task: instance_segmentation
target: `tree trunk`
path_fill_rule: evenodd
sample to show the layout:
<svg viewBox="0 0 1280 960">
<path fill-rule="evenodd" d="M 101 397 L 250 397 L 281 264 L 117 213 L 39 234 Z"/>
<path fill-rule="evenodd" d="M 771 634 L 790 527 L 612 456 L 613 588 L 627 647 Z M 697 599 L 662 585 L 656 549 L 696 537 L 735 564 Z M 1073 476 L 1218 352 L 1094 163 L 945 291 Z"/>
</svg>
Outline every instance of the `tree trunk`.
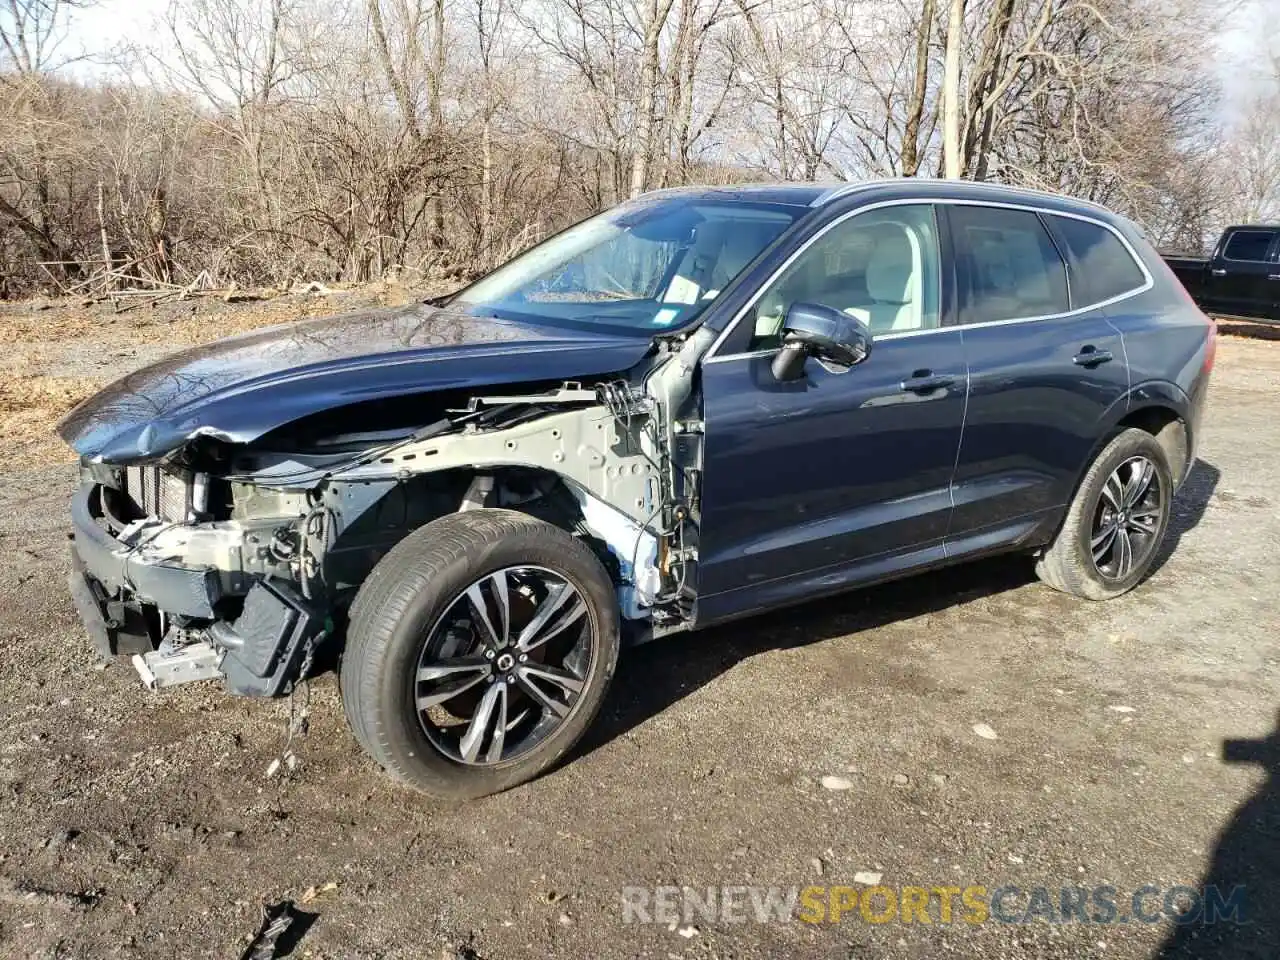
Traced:
<svg viewBox="0 0 1280 960">
<path fill-rule="evenodd" d="M 675 0 L 649 0 L 648 13 L 642 48 L 640 101 L 639 106 L 639 130 L 631 170 L 630 196 L 635 197 L 644 191 L 647 186 L 650 162 L 656 150 L 657 104 L 660 76 L 660 43 L 662 32 Z"/>
<path fill-rule="evenodd" d="M 103 281 L 103 293 L 107 292 L 115 286 L 110 273 L 113 266 L 108 233 L 105 218 L 105 190 L 103 182 L 100 180 L 97 185 L 97 209 L 99 228 L 101 252 L 104 266 Z"/>
<path fill-rule="evenodd" d="M 381 9 L 381 0 L 368 0 L 367 7 L 379 61 L 384 75 L 412 140 L 417 141 L 420 135 L 414 101 L 404 77 L 396 68 L 390 48 Z"/>
<path fill-rule="evenodd" d="M 658 80 L 659 40 L 660 29 L 657 24 L 657 0 L 650 2 L 650 20 L 644 40 L 642 53 L 638 135 L 632 165 L 630 187 L 630 196 L 635 197 L 643 192 L 647 183 L 649 161 L 653 146 L 653 130 L 656 120 L 656 88 Z"/>
<path fill-rule="evenodd" d="M 929 49 L 935 10 L 935 0 L 923 0 L 921 19 L 917 30 L 916 65 L 913 91 L 908 106 L 901 157 L 902 172 L 904 176 L 916 176 L 920 165 L 919 146 L 919 135 L 927 94 L 929 59 Z"/>
<path fill-rule="evenodd" d="M 441 97 L 441 89 L 444 79 L 446 60 L 445 31 L 445 0 L 435 0 L 433 11 L 434 59 L 430 89 L 429 108 L 431 120 L 432 148 L 435 158 L 442 155 L 441 141 L 444 133 L 444 124 Z M 434 197 L 431 208 L 431 245 L 437 249 L 443 248 L 445 238 L 444 207 L 442 198 L 444 173 L 443 164 L 436 159 L 432 164 Z"/>
<path fill-rule="evenodd" d="M 944 174 L 947 179 L 960 179 L 963 175 L 960 135 L 960 64 L 964 22 L 965 0 L 951 0 L 951 6 L 946 45 L 943 88 L 942 94 L 944 110 L 943 131 Z"/>
<path fill-rule="evenodd" d="M 993 94 L 1007 76 L 1008 42 L 1016 0 L 998 0 L 991 8 L 983 34 L 980 52 L 972 67 L 962 141 L 962 166 L 976 180 L 984 180 L 987 174 L 989 149 L 998 101 Z"/>
<path fill-rule="evenodd" d="M 480 208 L 480 246 L 482 260 L 486 266 L 493 261 L 490 247 L 492 240 L 493 165 L 492 158 L 492 122 L 491 109 L 487 107 L 484 115 L 481 140 L 482 170 Z"/>
</svg>

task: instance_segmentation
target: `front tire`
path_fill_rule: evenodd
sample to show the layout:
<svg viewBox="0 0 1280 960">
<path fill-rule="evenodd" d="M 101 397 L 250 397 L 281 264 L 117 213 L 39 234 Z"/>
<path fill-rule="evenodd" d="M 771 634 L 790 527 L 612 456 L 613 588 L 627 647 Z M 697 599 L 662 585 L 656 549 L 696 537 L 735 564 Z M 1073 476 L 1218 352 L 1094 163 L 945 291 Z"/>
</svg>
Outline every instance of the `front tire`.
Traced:
<svg viewBox="0 0 1280 960">
<path fill-rule="evenodd" d="M 1041 580 L 1059 590 L 1088 600 L 1106 600 L 1120 595 L 1135 587 L 1150 572 L 1167 528 L 1174 486 L 1165 451 L 1151 434 L 1132 427 L 1119 433 L 1102 449 L 1088 469 L 1072 501 L 1062 527 L 1037 564 L 1036 571 Z"/>
<path fill-rule="evenodd" d="M 462 800 L 493 794 L 533 778 L 557 762 L 578 740 L 595 717 L 614 673 L 619 649 L 619 623 L 614 587 L 600 562 L 584 543 L 548 523 L 509 510 L 482 509 L 445 516 L 411 533 L 379 562 L 362 586 L 353 605 L 347 643 L 340 670 L 341 697 L 350 726 L 365 750 L 396 778 L 441 799 Z"/>
</svg>

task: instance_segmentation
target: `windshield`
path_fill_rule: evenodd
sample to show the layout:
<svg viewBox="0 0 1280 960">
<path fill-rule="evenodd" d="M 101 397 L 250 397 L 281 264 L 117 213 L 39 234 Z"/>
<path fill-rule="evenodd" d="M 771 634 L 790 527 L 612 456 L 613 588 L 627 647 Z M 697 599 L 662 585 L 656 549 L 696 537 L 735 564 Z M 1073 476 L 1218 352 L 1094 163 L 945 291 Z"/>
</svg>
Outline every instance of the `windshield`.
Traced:
<svg viewBox="0 0 1280 960">
<path fill-rule="evenodd" d="M 650 332 L 684 324 L 708 304 L 754 258 L 805 211 L 783 205 L 668 197 L 629 202 L 581 223 L 540 244 L 459 293 L 452 303 L 507 318 L 568 323 L 577 326 L 617 328 L 612 332 Z"/>
</svg>

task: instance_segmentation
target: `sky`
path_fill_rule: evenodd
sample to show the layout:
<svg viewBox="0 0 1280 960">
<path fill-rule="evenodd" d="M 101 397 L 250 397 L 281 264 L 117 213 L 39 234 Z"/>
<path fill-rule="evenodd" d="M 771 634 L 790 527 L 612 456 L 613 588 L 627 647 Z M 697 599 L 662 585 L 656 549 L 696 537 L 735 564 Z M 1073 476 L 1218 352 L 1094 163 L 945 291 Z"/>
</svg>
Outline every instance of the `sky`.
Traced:
<svg viewBox="0 0 1280 960">
<path fill-rule="evenodd" d="M 154 23 L 167 7 L 169 0 L 100 0 L 94 5 L 73 13 L 67 38 L 63 44 L 67 54 L 82 50 L 91 55 L 105 55 L 121 44 L 132 43 L 146 44 L 158 36 Z"/>
<path fill-rule="evenodd" d="M 1242 4 L 1229 15 L 1229 22 L 1219 41 L 1217 74 L 1223 90 L 1223 108 L 1228 111 L 1242 102 L 1259 83 L 1258 73 L 1261 62 L 1260 37 L 1280 32 L 1280 0 L 1242 0 Z M 148 43 L 161 35 L 155 28 L 155 21 L 168 5 L 169 0 L 98 0 L 97 4 L 77 13 L 65 42 L 65 53 L 81 50 L 92 55 L 104 55 L 122 43 Z M 92 66 L 80 68 L 92 73 Z"/>
</svg>

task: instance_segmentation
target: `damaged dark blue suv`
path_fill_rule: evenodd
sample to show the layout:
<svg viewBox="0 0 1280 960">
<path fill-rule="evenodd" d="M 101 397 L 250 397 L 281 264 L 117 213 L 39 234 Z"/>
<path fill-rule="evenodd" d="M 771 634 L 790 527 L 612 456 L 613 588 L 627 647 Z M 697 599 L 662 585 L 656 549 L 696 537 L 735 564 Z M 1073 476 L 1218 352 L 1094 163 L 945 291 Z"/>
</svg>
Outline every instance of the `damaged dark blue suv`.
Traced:
<svg viewBox="0 0 1280 960">
<path fill-rule="evenodd" d="M 909 180 L 858 184 L 692 188 L 650 193 L 564 231 L 453 296 L 426 305 L 293 324 L 187 351 L 117 382 L 69 414 L 59 431 L 82 457 L 83 482 L 71 505 L 76 547 L 71 593 L 100 652 L 130 655 L 151 687 L 220 677 L 234 693 L 269 696 L 288 691 L 324 652 L 339 655 L 341 696 L 355 737 L 391 773 L 437 796 L 463 798 L 497 791 L 535 776 L 565 754 L 592 721 L 613 675 L 621 642 L 680 632 L 993 552 L 1024 551 L 1050 586 L 1093 601 L 1121 595 L 1149 572 L 1168 523 L 1171 498 L 1192 464 L 1214 347 L 1214 330 L 1134 225 L 1092 204 L 995 186 Z"/>
</svg>

